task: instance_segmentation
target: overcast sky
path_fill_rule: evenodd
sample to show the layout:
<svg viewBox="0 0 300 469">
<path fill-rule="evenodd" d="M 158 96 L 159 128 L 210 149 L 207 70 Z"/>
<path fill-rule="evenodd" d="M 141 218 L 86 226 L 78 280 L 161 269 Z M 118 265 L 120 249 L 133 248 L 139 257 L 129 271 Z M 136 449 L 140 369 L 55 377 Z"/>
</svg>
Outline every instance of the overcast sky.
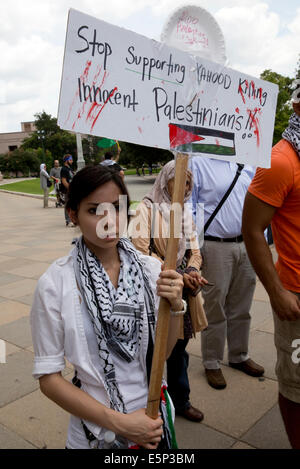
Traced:
<svg viewBox="0 0 300 469">
<path fill-rule="evenodd" d="M 12 132 L 20 130 L 20 122 L 34 120 L 34 114 L 43 110 L 56 117 L 57 112 L 67 18 L 69 8 L 74 8 L 103 20 L 158 40 L 165 22 L 169 15 L 176 7 L 184 5 L 183 0 L 15 0 L 11 3 L 7 0 L 0 0 L 0 132 Z M 300 51 L 300 0 L 202 0 L 185 2 L 205 8 L 215 17 L 223 32 L 226 44 L 226 52 L 230 67 L 245 73 L 258 77 L 264 69 L 270 69 L 291 78 L 295 76 L 295 70 Z"/>
</svg>

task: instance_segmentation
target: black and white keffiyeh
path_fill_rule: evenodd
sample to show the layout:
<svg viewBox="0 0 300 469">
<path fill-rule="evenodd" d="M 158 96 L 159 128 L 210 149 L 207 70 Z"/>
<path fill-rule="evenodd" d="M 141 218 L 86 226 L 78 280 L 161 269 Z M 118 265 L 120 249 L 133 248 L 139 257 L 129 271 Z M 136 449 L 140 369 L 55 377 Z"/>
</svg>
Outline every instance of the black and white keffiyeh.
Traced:
<svg viewBox="0 0 300 469">
<path fill-rule="evenodd" d="M 140 350 L 143 328 L 143 311 L 147 312 L 148 325 L 152 340 L 154 342 L 155 318 L 155 300 L 142 262 L 138 253 L 132 244 L 126 238 L 121 238 L 118 244 L 118 250 L 121 262 L 120 272 L 117 289 L 115 289 L 98 258 L 87 248 L 82 237 L 76 240 L 74 256 L 76 277 L 78 283 L 93 325 L 98 345 L 100 362 L 104 373 L 104 384 L 110 400 L 111 408 L 120 412 L 126 413 L 125 405 L 117 383 L 115 369 L 112 357 L 113 352 L 129 363 L 138 356 Z"/>
<path fill-rule="evenodd" d="M 289 142 L 293 146 L 299 157 L 300 159 L 300 116 L 295 113 L 293 113 L 289 120 L 289 125 L 285 130 L 282 135 L 283 138 Z"/>
</svg>

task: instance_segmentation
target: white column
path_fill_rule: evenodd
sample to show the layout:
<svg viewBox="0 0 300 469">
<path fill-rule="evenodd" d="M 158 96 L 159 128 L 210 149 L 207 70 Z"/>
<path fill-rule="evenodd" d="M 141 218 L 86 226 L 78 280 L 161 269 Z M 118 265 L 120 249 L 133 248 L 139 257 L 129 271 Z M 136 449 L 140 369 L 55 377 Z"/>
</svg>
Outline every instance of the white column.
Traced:
<svg viewBox="0 0 300 469">
<path fill-rule="evenodd" d="M 78 170 L 82 169 L 85 165 L 85 161 L 83 155 L 82 142 L 81 138 L 81 134 L 77 133 L 76 134 L 77 152 L 77 166 Z"/>
</svg>

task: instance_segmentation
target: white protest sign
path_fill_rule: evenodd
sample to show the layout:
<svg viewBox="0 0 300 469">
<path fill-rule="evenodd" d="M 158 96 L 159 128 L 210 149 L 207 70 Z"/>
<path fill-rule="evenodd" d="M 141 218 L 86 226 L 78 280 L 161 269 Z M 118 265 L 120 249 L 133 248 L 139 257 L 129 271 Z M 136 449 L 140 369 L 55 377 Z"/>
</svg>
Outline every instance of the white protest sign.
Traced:
<svg viewBox="0 0 300 469">
<path fill-rule="evenodd" d="M 278 87 L 268 82 L 246 75 L 205 59 L 194 56 L 132 32 L 112 25 L 72 9 L 69 13 L 58 117 L 58 123 L 61 128 L 79 133 L 99 136 L 154 147 L 185 152 L 269 168 Z"/>
</svg>

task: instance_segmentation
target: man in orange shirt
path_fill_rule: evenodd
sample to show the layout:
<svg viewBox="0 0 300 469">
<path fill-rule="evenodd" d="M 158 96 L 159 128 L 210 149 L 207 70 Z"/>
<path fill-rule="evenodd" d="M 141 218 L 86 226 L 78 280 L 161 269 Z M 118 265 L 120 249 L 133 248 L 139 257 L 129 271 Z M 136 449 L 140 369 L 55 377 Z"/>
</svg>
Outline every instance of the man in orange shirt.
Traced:
<svg viewBox="0 0 300 469">
<path fill-rule="evenodd" d="M 243 234 L 249 257 L 254 268 L 269 295 L 273 310 L 275 329 L 275 343 L 277 350 L 277 361 L 276 370 L 279 386 L 279 405 L 289 439 L 293 449 L 300 449 L 300 103 L 294 103 L 295 112 L 291 117 L 288 127 L 283 134 L 283 139 L 272 149 L 271 169 L 258 169 L 246 195 L 243 214 Z M 278 255 L 278 263 L 274 265 L 271 252 L 264 238 L 264 231 L 271 221 L 274 240 Z"/>
</svg>

